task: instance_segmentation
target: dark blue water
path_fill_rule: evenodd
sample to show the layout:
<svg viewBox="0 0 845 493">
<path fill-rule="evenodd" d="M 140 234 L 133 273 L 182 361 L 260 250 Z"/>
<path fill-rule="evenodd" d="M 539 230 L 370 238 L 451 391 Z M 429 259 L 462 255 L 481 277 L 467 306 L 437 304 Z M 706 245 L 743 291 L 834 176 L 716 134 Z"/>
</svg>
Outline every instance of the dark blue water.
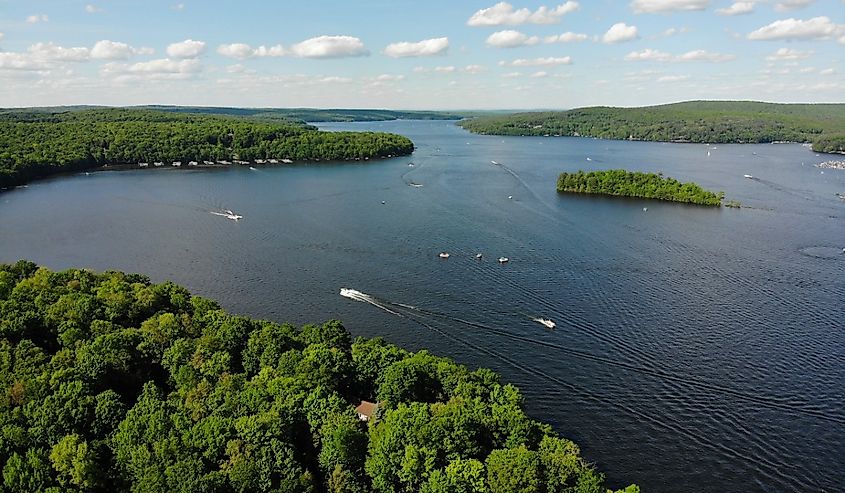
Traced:
<svg viewBox="0 0 845 493">
<path fill-rule="evenodd" d="M 648 491 L 840 491 L 845 487 L 845 254 L 845 203 L 834 195 L 845 191 L 845 172 L 812 167 L 825 159 L 798 145 L 714 146 L 607 141 L 569 138 L 508 138 L 470 135 L 448 122 L 399 122 L 325 125 L 328 129 L 385 130 L 411 136 L 418 148 L 412 157 L 357 164 L 325 164 L 250 169 L 100 172 L 53 179 L 0 194 L 0 262 L 27 258 L 59 270 L 73 266 L 144 272 L 157 281 L 172 279 L 238 313 L 296 323 L 340 318 L 355 335 L 381 336 L 412 349 L 427 348 L 470 365 L 492 367 L 523 390 L 530 413 L 576 441 L 616 487 L 636 481 Z M 654 171 L 720 191 L 749 207 L 738 210 L 555 194 L 555 179 L 564 170 L 617 168 Z M 371 294 L 375 305 L 339 297 L 340 286 Z M 245 217 L 237 223 L 209 213 L 229 208 Z M 558 322 L 554 332 L 531 320 L 543 316 Z M 440 251 L 452 253 L 448 261 L 437 258 Z"/>
</svg>

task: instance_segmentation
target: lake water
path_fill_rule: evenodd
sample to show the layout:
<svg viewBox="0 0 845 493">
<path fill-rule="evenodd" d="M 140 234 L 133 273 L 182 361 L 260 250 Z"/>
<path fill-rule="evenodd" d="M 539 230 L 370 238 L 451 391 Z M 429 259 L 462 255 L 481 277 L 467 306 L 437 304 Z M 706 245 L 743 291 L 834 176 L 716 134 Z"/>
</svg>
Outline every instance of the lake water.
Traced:
<svg viewBox="0 0 845 493">
<path fill-rule="evenodd" d="M 835 194 L 845 192 L 845 171 L 821 170 L 812 166 L 826 159 L 799 145 L 683 145 L 567 138 L 473 136 L 447 121 L 322 124 L 327 129 L 392 131 L 409 136 L 418 145 L 414 156 L 364 163 L 211 170 L 146 170 L 81 174 L 32 183 L 28 188 L 0 193 L 0 263 L 26 258 L 55 269 L 78 267 L 144 272 L 156 281 L 171 279 L 239 314 L 297 323 L 340 318 L 354 335 L 380 336 L 411 349 L 426 348 L 472 366 L 488 366 L 524 390 L 528 411 L 577 443 L 616 488 L 635 481 L 649 491 L 841 491 L 845 486 L 845 205 Z M 555 181 L 560 171 L 619 168 L 657 172 L 722 191 L 748 208 L 716 209 L 646 201 L 556 194 Z M 372 304 L 339 297 L 341 286 L 372 295 Z M 244 215 L 238 223 L 209 213 L 225 209 Z M 532 320 L 549 317 L 558 323 L 553 332 Z"/>
</svg>

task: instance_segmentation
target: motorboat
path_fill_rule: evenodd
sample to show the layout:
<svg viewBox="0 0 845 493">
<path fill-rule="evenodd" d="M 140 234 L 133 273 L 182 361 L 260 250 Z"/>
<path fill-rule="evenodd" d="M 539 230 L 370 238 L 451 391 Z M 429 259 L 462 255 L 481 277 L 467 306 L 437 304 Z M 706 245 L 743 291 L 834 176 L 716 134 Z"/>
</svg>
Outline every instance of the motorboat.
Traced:
<svg viewBox="0 0 845 493">
<path fill-rule="evenodd" d="M 752 179 L 754 178 L 753 175 L 747 174 L 743 174 L 744 178 L 748 179 Z"/>
<path fill-rule="evenodd" d="M 450 257 L 450 254 L 447 252 L 443 252 L 439 253 L 439 258 L 444 259 L 446 259 Z"/>
<path fill-rule="evenodd" d="M 243 218 L 243 216 L 235 213 L 231 210 L 224 210 L 221 212 L 212 211 L 209 213 L 216 215 L 235 221 L 238 221 Z"/>
<path fill-rule="evenodd" d="M 498 262 L 504 264 L 509 262 L 509 259 L 506 257 L 500 257 L 498 260 Z"/>
<path fill-rule="evenodd" d="M 482 253 L 477 253 L 475 257 L 477 259 L 482 259 L 483 256 Z"/>
<path fill-rule="evenodd" d="M 543 325 L 549 329 L 553 329 L 556 327 L 556 323 L 552 320 L 551 319 L 539 318 L 535 318 L 532 320 Z"/>
</svg>

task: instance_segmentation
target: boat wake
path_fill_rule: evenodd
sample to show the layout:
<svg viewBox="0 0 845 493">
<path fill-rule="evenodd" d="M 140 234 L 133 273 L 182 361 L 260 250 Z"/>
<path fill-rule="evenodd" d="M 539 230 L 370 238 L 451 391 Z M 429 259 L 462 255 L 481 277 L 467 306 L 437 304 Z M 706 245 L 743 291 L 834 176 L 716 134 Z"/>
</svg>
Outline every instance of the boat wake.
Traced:
<svg viewBox="0 0 845 493">
<path fill-rule="evenodd" d="M 340 295 L 347 298 L 360 302 L 366 303 L 381 309 L 396 316 L 402 317 L 402 315 L 393 310 L 392 310 L 368 294 L 352 289 L 344 288 L 340 288 Z"/>
</svg>

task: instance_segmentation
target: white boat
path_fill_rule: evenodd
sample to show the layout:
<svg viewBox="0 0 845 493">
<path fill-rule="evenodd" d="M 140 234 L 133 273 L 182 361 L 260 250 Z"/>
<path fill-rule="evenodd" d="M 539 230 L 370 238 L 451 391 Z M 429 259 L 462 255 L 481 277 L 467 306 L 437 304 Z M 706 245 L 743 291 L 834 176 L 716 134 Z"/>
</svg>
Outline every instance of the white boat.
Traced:
<svg viewBox="0 0 845 493">
<path fill-rule="evenodd" d="M 446 259 L 450 257 L 450 254 L 447 252 L 442 252 L 440 253 L 439 254 L 439 258 Z"/>
<path fill-rule="evenodd" d="M 506 257 L 500 257 L 498 260 L 499 263 L 505 263 L 509 262 L 509 259 Z"/>
<path fill-rule="evenodd" d="M 477 253 L 479 254 L 476 254 L 475 258 L 478 259 L 482 259 L 483 256 L 482 253 Z"/>
<path fill-rule="evenodd" d="M 231 210 L 223 210 L 222 212 L 210 211 L 211 214 L 227 218 L 234 221 L 238 221 L 240 219 L 244 217 L 235 213 Z"/>
<path fill-rule="evenodd" d="M 254 171 L 257 170 L 255 167 L 250 166 L 249 169 Z"/>
<path fill-rule="evenodd" d="M 285 164 L 291 164 L 294 162 L 290 159 L 285 158 L 280 161 Z"/>
<path fill-rule="evenodd" d="M 647 206 L 646 208 L 645 206 L 643 209 L 643 212 L 647 212 L 648 210 Z"/>
<path fill-rule="evenodd" d="M 198 162 L 196 161 L 190 161 L 189 163 L 188 161 L 188 166 L 197 166 L 198 164 Z"/>
<path fill-rule="evenodd" d="M 513 197 L 514 196 L 510 195 L 509 194 L 508 199 L 513 199 Z"/>
<path fill-rule="evenodd" d="M 491 164 L 495 165 L 499 165 L 501 164 L 496 161 L 491 161 Z"/>
<path fill-rule="evenodd" d="M 139 163 L 139 167 L 145 168 L 149 166 L 149 163 L 143 162 L 141 163 Z"/>
<path fill-rule="evenodd" d="M 551 319 L 539 318 L 534 318 L 532 320 L 541 324 L 550 329 L 554 329 L 556 327 L 556 323 L 552 320 Z"/>
<path fill-rule="evenodd" d="M 743 174 L 744 178 L 751 179 L 753 179 L 753 175 L 747 174 Z"/>
<path fill-rule="evenodd" d="M 586 159 L 587 161 L 591 161 L 593 160 L 589 157 L 587 157 Z"/>
<path fill-rule="evenodd" d="M 204 161 L 202 162 L 206 165 L 212 165 L 215 163 L 212 161 Z"/>
<path fill-rule="evenodd" d="M 181 167 L 182 164 L 181 161 L 174 161 L 173 163 L 172 161 L 172 166 L 175 167 Z"/>
<path fill-rule="evenodd" d="M 162 162 L 154 162 L 154 166 L 156 167 L 160 167 L 163 166 L 164 163 Z"/>
</svg>

